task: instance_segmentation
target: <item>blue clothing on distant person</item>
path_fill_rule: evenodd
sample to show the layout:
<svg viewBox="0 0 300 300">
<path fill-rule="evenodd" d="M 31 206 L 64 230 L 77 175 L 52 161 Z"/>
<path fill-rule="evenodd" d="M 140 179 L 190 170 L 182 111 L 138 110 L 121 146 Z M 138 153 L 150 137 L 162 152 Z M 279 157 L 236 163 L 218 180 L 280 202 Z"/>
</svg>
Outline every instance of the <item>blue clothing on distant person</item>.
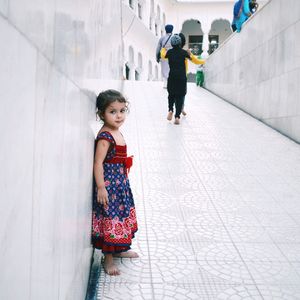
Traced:
<svg viewBox="0 0 300 300">
<path fill-rule="evenodd" d="M 233 17 L 232 26 L 233 28 L 235 27 L 237 32 L 240 32 L 242 27 L 242 24 L 248 19 L 251 14 L 250 8 L 249 5 L 250 0 L 239 0 L 235 3 L 233 11 Z"/>
</svg>

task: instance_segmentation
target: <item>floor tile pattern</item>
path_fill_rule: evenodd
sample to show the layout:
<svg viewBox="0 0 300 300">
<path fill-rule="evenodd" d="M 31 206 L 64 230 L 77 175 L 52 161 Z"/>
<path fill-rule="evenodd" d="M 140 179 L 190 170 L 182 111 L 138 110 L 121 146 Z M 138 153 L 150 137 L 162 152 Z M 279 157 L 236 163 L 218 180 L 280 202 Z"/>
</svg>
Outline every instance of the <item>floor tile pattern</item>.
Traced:
<svg viewBox="0 0 300 300">
<path fill-rule="evenodd" d="M 151 300 L 170 299 L 215 299 L 229 300 L 244 299 L 300 299 L 300 146 L 269 127 L 201 88 L 189 83 L 185 109 L 188 114 L 178 126 L 166 120 L 167 110 L 167 93 L 159 82 L 145 83 L 127 81 L 124 90 L 130 102 L 130 113 L 123 130 L 130 154 L 134 154 L 134 166 L 131 171 L 130 178 L 136 202 L 139 230 L 132 246 L 141 256 L 136 259 L 116 259 L 122 274 L 115 278 L 105 274 L 101 266 L 101 254 L 96 250 L 91 275 L 93 283 L 87 298 L 95 300 L 103 299 L 147 299 Z"/>
</svg>

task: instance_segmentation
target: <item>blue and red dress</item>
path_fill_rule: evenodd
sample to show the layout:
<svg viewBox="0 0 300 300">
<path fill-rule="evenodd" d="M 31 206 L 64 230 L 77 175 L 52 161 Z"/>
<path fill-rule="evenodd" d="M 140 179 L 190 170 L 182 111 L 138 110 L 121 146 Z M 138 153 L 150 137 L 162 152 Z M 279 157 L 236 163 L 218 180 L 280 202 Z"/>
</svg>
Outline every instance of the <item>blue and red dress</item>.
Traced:
<svg viewBox="0 0 300 300">
<path fill-rule="evenodd" d="M 112 135 L 108 131 L 98 133 L 96 140 L 96 145 L 99 140 L 103 139 L 108 141 L 110 145 L 107 155 L 103 163 L 104 179 L 105 185 L 108 195 L 109 202 L 106 210 L 103 205 L 97 202 L 97 187 L 95 183 L 93 202 L 92 231 L 92 242 L 94 247 L 102 250 L 103 254 L 114 253 L 118 253 L 126 251 L 130 249 L 131 243 L 135 233 L 138 229 L 137 224 L 136 215 L 133 197 L 128 178 L 128 171 L 132 164 L 132 157 L 127 157 L 127 152 L 126 145 L 117 145 Z"/>
</svg>

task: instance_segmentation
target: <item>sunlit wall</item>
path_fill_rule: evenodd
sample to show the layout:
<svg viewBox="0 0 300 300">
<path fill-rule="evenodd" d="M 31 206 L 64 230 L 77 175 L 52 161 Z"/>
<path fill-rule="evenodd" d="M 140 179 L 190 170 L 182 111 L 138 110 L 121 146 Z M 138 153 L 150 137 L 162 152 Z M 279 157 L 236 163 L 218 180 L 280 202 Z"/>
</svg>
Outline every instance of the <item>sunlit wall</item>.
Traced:
<svg viewBox="0 0 300 300">
<path fill-rule="evenodd" d="M 95 96 L 86 83 L 90 79 L 97 83 L 95 91 L 112 86 L 107 84 L 105 80 L 117 80 L 122 76 L 122 54 L 120 6 L 120 0 L 59 0 L 0 0 L 0 122 L 2 131 L 0 153 L 0 299 L 25 300 L 84 299 L 87 285 L 92 250 L 90 242 L 90 221 L 93 153 L 93 133 L 90 127 L 90 122 L 95 119 Z"/>
<path fill-rule="evenodd" d="M 279 131 L 300 143 L 300 90 L 299 86 L 300 74 L 300 41 L 298 37 L 300 33 L 300 0 L 271 0 L 246 23 L 242 29 L 241 33 L 235 33 L 223 45 L 208 58 L 206 66 L 206 88 L 249 113 Z"/>
</svg>

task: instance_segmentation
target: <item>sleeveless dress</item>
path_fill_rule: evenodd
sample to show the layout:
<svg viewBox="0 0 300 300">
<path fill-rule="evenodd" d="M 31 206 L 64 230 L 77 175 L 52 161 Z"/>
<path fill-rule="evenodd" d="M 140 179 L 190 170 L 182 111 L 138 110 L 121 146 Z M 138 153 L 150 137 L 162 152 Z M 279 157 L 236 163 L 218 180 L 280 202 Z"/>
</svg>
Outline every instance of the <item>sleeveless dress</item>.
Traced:
<svg viewBox="0 0 300 300">
<path fill-rule="evenodd" d="M 127 157 L 127 151 L 126 146 L 117 145 L 112 135 L 106 131 L 97 134 L 96 145 L 99 140 L 103 139 L 108 141 L 111 144 L 103 164 L 105 186 L 108 194 L 109 203 L 106 210 L 103 205 L 97 202 L 97 187 L 94 179 L 93 213 L 92 214 L 92 241 L 94 248 L 101 249 L 104 254 L 113 253 L 118 253 L 126 251 L 130 249 L 131 243 L 135 233 L 138 229 L 137 225 L 136 214 L 133 197 L 128 178 L 128 172 L 132 164 L 132 157 Z"/>
</svg>

